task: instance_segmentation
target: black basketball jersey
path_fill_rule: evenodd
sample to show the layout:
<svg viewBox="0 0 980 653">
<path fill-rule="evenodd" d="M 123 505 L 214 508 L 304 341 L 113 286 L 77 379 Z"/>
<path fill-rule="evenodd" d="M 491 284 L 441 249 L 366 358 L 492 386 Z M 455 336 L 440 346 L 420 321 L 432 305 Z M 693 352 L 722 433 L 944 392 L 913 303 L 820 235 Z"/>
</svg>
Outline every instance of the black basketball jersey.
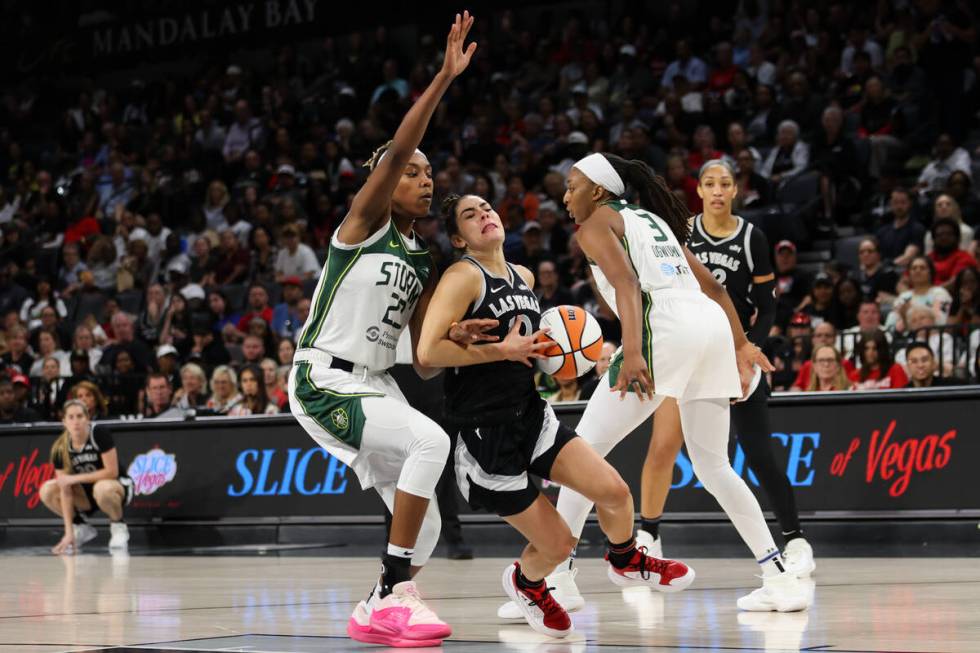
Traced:
<svg viewBox="0 0 980 653">
<path fill-rule="evenodd" d="M 739 316 L 743 329 L 748 331 L 755 308 L 750 296 L 753 285 L 753 277 L 767 275 L 772 273 L 768 242 L 763 232 L 736 215 L 737 227 L 729 236 L 722 238 L 715 237 L 708 233 L 703 224 L 703 214 L 696 215 L 688 247 L 726 289 Z"/>
<path fill-rule="evenodd" d="M 446 414 L 450 420 L 471 420 L 514 409 L 518 412 L 532 398 L 537 397 L 534 381 L 534 368 L 512 360 L 446 369 L 445 376 Z M 468 309 L 462 319 L 492 319 L 500 321 L 498 326 L 487 332 L 503 341 L 516 321 L 521 322 L 521 335 L 530 335 L 539 328 L 540 312 L 537 297 L 514 268 L 508 263 L 508 279 L 492 276 L 478 261 L 466 255 L 462 260 L 475 266 L 482 274 L 482 290 L 480 295 Z M 478 343 L 470 346 L 482 346 L 487 343 Z"/>
<path fill-rule="evenodd" d="M 102 454 L 115 448 L 114 440 L 109 429 L 103 425 L 97 425 L 93 423 L 90 427 L 89 436 L 81 450 L 74 450 L 69 443 L 69 459 L 72 474 L 79 474 L 93 472 L 103 469 Z M 56 469 L 62 469 L 63 465 L 60 455 L 56 453 L 52 462 Z"/>
</svg>

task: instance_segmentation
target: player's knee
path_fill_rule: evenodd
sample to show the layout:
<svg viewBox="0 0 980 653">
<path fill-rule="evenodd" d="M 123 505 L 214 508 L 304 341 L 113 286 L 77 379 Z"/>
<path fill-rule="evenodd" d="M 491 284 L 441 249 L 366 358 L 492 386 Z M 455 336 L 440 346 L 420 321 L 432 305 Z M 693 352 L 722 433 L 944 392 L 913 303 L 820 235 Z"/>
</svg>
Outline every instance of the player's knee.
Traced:
<svg viewBox="0 0 980 653">
<path fill-rule="evenodd" d="M 40 493 L 41 500 L 44 504 L 49 505 L 55 501 L 58 496 L 60 491 L 56 481 L 54 479 L 50 479 L 41 486 Z"/>
<path fill-rule="evenodd" d="M 729 473 L 734 476 L 734 472 L 726 460 L 725 463 L 706 462 L 701 462 L 692 464 L 695 475 L 709 493 L 715 496 Z"/>
<path fill-rule="evenodd" d="M 570 531 L 566 528 L 543 546 L 538 546 L 539 552 L 547 558 L 548 562 L 556 566 L 569 558 L 575 549 L 577 543 Z"/>
<path fill-rule="evenodd" d="M 412 446 L 414 453 L 426 459 L 445 463 L 448 457 L 450 446 L 449 436 L 444 431 L 433 424 L 433 428 L 428 428 L 418 433 L 415 441 Z"/>
<path fill-rule="evenodd" d="M 669 441 L 656 441 L 651 445 L 647 455 L 646 464 L 659 468 L 663 468 L 672 467 L 676 461 L 677 455 L 680 450 L 681 446 L 679 442 Z"/>
<path fill-rule="evenodd" d="M 630 501 L 631 497 L 631 491 L 626 483 L 618 473 L 614 472 L 606 475 L 608 476 L 601 485 L 599 493 L 595 500 L 596 504 L 603 507 L 614 508 L 622 505 Z"/>
<path fill-rule="evenodd" d="M 103 481 L 105 480 L 96 482 L 93 488 L 93 495 L 97 503 L 101 505 L 118 500 L 118 493 L 116 489 L 116 483 L 112 481 Z"/>
</svg>

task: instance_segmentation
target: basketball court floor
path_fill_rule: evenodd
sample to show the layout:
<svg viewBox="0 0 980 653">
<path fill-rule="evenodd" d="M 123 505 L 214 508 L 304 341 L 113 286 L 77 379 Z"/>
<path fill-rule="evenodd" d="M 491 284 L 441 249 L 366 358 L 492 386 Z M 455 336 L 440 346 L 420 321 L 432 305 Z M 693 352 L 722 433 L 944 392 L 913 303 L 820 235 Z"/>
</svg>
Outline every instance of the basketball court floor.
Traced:
<svg viewBox="0 0 980 653">
<path fill-rule="evenodd" d="M 504 622 L 495 613 L 504 596 L 498 579 L 509 558 L 483 558 L 472 561 L 433 560 L 418 580 L 426 599 L 455 630 L 441 648 L 447 652 L 519 651 L 549 653 L 657 651 L 673 652 L 740 651 L 783 651 L 944 653 L 980 651 L 980 563 L 977 558 L 821 558 L 814 579 L 815 602 L 810 612 L 789 614 L 739 613 L 735 598 L 758 586 L 757 567 L 748 559 L 687 559 L 698 573 L 694 586 L 683 593 L 664 595 L 643 588 L 622 590 L 609 584 L 601 559 L 580 559 L 578 580 L 588 605 L 573 616 L 576 632 L 564 641 L 537 635 L 521 622 Z M 354 604 L 366 594 L 379 565 L 374 558 L 314 557 L 328 548 L 299 558 L 274 549 L 255 555 L 160 556 L 131 554 L 111 557 L 98 550 L 73 557 L 53 557 L 35 549 L 5 552 L 0 558 L 0 653 L 50 653 L 69 651 L 234 651 L 290 653 L 393 650 L 356 643 L 345 637 L 345 624 Z"/>
</svg>

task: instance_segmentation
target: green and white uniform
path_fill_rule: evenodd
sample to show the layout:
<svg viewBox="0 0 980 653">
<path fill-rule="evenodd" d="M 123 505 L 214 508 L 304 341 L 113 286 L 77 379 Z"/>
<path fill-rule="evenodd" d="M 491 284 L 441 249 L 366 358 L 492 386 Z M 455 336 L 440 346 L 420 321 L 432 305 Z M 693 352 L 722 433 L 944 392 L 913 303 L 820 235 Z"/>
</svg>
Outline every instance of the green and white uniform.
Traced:
<svg viewBox="0 0 980 653">
<path fill-rule="evenodd" d="M 640 207 L 617 200 L 606 203 L 623 217 L 624 226 L 623 246 L 640 283 L 642 319 L 642 350 L 655 382 L 656 393 L 681 399 L 739 397 L 741 392 L 734 351 L 734 345 L 725 314 L 719 305 L 701 292 L 699 283 L 688 265 L 682 246 L 662 218 Z M 618 316 L 614 288 L 598 266 L 590 262 L 596 285 L 603 298 Z M 620 351 L 610 365 L 610 383 L 614 386 L 622 358 Z"/>
<path fill-rule="evenodd" d="M 330 243 L 328 258 L 312 299 L 310 315 L 298 341 L 298 350 L 315 349 L 337 356 L 372 371 L 385 371 L 394 365 L 397 343 L 412 314 L 432 270 L 431 255 L 417 239 L 405 239 L 390 220 L 386 229 L 382 228 L 362 243 L 355 245 L 343 244 L 334 236 Z"/>
<path fill-rule="evenodd" d="M 375 487 L 391 510 L 396 489 L 430 499 L 448 456 L 449 438 L 435 422 L 409 406 L 387 370 L 395 364 L 396 346 L 413 313 L 434 267 L 431 257 L 422 239 L 403 237 L 391 220 L 363 242 L 351 245 L 340 242 L 335 232 L 324 268 L 313 297 L 310 314 L 300 336 L 289 380 L 290 410 L 304 428 L 325 450 L 353 469 L 364 489 Z M 432 501 L 420 534 L 412 564 L 424 564 L 438 536 L 438 508 Z"/>
</svg>

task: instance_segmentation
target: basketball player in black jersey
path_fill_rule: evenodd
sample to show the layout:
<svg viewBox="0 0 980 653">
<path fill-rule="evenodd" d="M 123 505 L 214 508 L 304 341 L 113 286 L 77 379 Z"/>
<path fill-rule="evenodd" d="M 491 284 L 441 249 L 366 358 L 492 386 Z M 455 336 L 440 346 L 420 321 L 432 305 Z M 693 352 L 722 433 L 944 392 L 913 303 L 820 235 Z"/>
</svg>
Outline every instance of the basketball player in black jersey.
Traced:
<svg viewBox="0 0 980 653">
<path fill-rule="evenodd" d="M 737 192 L 733 171 L 728 163 L 721 159 L 704 163 L 699 173 L 698 193 L 704 200 L 704 212 L 695 217 L 688 247 L 725 287 L 734 305 L 749 340 L 761 348 L 775 318 L 774 276 L 769 256 L 769 246 L 764 233 L 745 220 L 732 214 L 732 202 Z M 773 451 L 768 406 L 769 389 L 764 376 L 752 395 L 732 408 L 731 419 L 750 468 L 767 494 L 780 523 L 785 543 L 784 557 L 787 570 L 799 576 L 808 576 L 815 568 L 811 546 L 803 538 L 793 490 L 784 470 L 776 459 Z M 638 538 L 657 556 L 663 550 L 658 536 L 659 521 L 671 483 L 674 463 L 683 441 L 680 420 L 676 402 L 665 402 L 657 409 L 652 438 L 642 476 L 641 524 Z"/>
<path fill-rule="evenodd" d="M 507 264 L 503 251 L 505 234 L 499 217 L 485 199 L 471 195 L 447 197 L 445 207 L 448 233 L 454 246 L 466 252 L 462 260 L 450 267 L 440 281 L 428 307 L 418 347 L 418 356 L 423 365 L 446 368 L 446 418 L 457 445 L 455 462 L 459 487 L 471 506 L 496 512 L 529 540 L 520 560 L 504 570 L 504 589 L 535 631 L 562 638 L 572 630 L 567 612 L 551 596 L 543 578 L 568 556 L 576 543 L 566 523 L 528 477 L 529 473 L 569 486 L 595 502 L 601 527 L 609 541 L 607 558 L 621 584 L 647 585 L 663 591 L 677 591 L 692 583 L 695 574 L 683 563 L 652 558 L 636 548 L 632 531 L 632 496 L 619 473 L 570 429 L 560 423 L 549 405 L 535 392 L 533 360 L 547 343 L 536 343 L 540 313 L 532 273 L 524 267 Z M 497 326 L 486 332 L 500 341 L 461 346 L 446 337 L 453 324 L 463 320 L 496 320 Z"/>
<path fill-rule="evenodd" d="M 132 480 L 120 473 L 120 464 L 112 435 L 106 427 L 91 422 L 87 406 L 81 400 L 71 399 L 64 404 L 63 431 L 52 447 L 51 462 L 55 468 L 55 477 L 41 485 L 40 496 L 45 506 L 63 518 L 65 531 L 63 537 L 51 551 L 56 554 L 73 554 L 86 542 L 96 536 L 95 528 L 78 518 L 83 514 L 89 515 L 100 509 L 110 518 L 110 549 L 126 549 L 130 535 L 123 519 L 123 509 L 133 498 Z"/>
</svg>

